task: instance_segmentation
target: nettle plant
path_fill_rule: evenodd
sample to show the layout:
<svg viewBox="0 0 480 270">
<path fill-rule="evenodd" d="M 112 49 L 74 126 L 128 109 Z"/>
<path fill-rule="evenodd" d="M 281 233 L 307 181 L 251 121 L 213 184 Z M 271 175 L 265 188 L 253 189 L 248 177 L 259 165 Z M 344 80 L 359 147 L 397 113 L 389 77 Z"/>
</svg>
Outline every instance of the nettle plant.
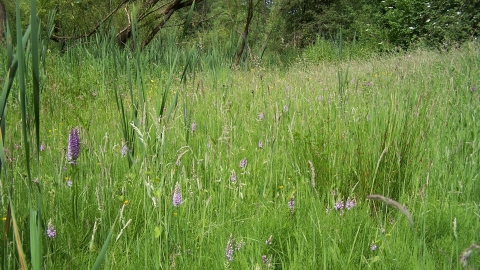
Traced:
<svg viewBox="0 0 480 270">
<path fill-rule="evenodd" d="M 411 45 L 421 43 L 433 47 L 447 47 L 467 40 L 471 37 L 477 35 L 478 31 L 480 18 L 477 13 L 475 4 L 464 3 L 464 1 L 431 1 L 409 0 L 388 0 L 381 2 L 379 13 L 381 24 L 386 26 L 389 42 L 405 49 Z"/>
</svg>

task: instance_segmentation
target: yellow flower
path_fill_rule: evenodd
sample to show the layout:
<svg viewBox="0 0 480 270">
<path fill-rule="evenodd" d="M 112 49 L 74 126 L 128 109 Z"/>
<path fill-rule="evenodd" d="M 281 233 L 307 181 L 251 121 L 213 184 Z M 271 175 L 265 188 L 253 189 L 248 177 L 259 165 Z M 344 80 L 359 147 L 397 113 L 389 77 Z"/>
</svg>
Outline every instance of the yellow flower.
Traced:
<svg viewBox="0 0 480 270">
<path fill-rule="evenodd" d="M 129 204 L 129 200 L 125 200 L 124 203 L 124 205 L 128 205 Z"/>
<path fill-rule="evenodd" d="M 285 186 L 281 185 L 280 184 L 279 189 L 283 189 L 284 187 Z"/>
<path fill-rule="evenodd" d="M 176 217 L 177 216 L 177 212 L 175 212 L 172 214 Z"/>
</svg>

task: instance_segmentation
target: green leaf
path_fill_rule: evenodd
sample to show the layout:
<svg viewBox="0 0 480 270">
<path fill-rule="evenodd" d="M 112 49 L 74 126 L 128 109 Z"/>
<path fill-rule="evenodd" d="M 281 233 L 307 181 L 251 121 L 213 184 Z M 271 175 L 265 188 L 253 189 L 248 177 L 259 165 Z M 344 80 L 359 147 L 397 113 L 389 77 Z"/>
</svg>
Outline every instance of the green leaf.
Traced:
<svg viewBox="0 0 480 270">
<path fill-rule="evenodd" d="M 160 229 L 157 225 L 154 230 L 154 235 L 157 240 L 160 236 L 161 234 L 161 227 Z"/>
<path fill-rule="evenodd" d="M 38 270 L 42 268 L 42 262 L 41 258 L 42 248 L 42 230 L 40 222 L 40 212 L 32 209 L 30 211 L 30 219 L 29 217 L 30 225 L 30 245 L 31 251 L 32 269 Z"/>
<path fill-rule="evenodd" d="M 187 35 L 186 34 L 186 32 L 191 21 L 192 14 L 195 6 L 195 0 L 194 0 L 191 5 L 189 12 L 187 16 L 187 18 L 185 22 L 183 32 L 183 36 Z"/>
<path fill-rule="evenodd" d="M 36 0 L 31 0 L 30 5 L 30 14 L 31 38 L 31 45 L 32 67 L 33 91 L 34 120 L 35 126 L 35 137 L 36 141 L 35 145 L 37 150 L 37 164 L 39 164 L 39 151 L 38 150 L 40 146 L 40 81 L 39 70 L 40 72 L 39 63 L 39 45 L 38 47 L 39 36 L 38 32 L 39 26 L 37 22 L 39 21 L 37 17 Z M 41 253 L 36 255 L 41 259 Z M 40 270 L 40 264 L 38 267 Z"/>
<path fill-rule="evenodd" d="M 107 249 L 113 233 L 113 225 L 108 235 L 97 258 L 93 267 L 92 266 L 92 270 L 100 269 L 99 268 L 100 266 L 103 261 L 106 254 Z"/>
<path fill-rule="evenodd" d="M 31 187 L 30 157 L 30 150 L 28 137 L 27 118 L 26 86 L 25 81 L 25 73 L 26 75 L 24 49 L 22 41 L 22 24 L 21 20 L 20 5 L 18 0 L 16 6 L 16 20 L 17 42 L 18 73 L 17 81 L 19 86 L 20 92 L 20 104 L 22 119 L 22 134 L 24 146 L 26 167 L 27 173 L 27 181 Z"/>
<path fill-rule="evenodd" d="M 20 234 L 18 228 L 18 227 L 15 216 L 14 208 L 12 203 L 10 199 L 8 206 L 10 210 L 12 222 L 13 224 L 13 229 L 15 241 L 15 243 L 17 247 L 18 258 L 22 267 L 23 270 L 27 270 L 27 265 L 25 255 L 23 251 Z"/>
</svg>

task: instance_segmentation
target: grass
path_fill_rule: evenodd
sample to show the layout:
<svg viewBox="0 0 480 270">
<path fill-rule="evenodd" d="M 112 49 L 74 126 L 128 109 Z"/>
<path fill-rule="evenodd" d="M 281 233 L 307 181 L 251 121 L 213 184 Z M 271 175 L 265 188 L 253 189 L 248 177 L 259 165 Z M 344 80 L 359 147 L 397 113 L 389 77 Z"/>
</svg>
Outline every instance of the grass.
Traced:
<svg viewBox="0 0 480 270">
<path fill-rule="evenodd" d="M 56 229 L 56 238 L 43 237 L 43 266 L 48 269 L 84 269 L 94 266 L 107 238 L 110 242 L 102 265 L 104 269 L 402 269 L 461 269 L 460 254 L 474 243 L 479 243 L 480 219 L 480 185 L 478 181 L 479 148 L 480 58 L 478 44 L 467 44 L 461 48 L 444 53 L 416 51 L 409 54 L 359 61 L 321 63 L 316 65 L 300 61 L 286 70 L 260 67 L 233 71 L 216 59 L 218 55 L 201 55 L 193 49 L 184 54 L 171 48 L 170 54 L 153 61 L 152 51 L 144 54 L 119 52 L 110 47 L 94 54 L 84 46 L 74 47 L 63 55 L 50 52 L 46 59 L 46 72 L 42 76 L 40 141 L 46 146 L 39 154 L 38 178 L 42 191 L 44 229 L 50 222 Z M 30 262 L 29 233 L 29 206 L 24 200 L 29 191 L 24 159 L 18 90 L 14 84 L 4 141 L 10 182 L 2 180 L 2 215 L 7 216 L 6 193 L 13 188 L 12 200 L 25 254 Z M 75 126 L 80 129 L 81 153 L 76 166 L 67 163 L 68 134 Z M 3 259 L 9 269 L 20 268 L 17 254 L 10 231 Z M 378 194 L 398 202 L 397 209 L 365 197 Z M 180 185 L 183 203 L 174 208 L 172 199 L 176 183 Z M 122 125 L 116 94 L 123 102 L 126 125 Z M 352 209 L 335 210 L 336 203 L 356 202 Z M 468 259 L 468 266 L 479 267 L 478 253 Z M 229 240 L 234 260 L 227 260 L 226 251 Z M 414 226 L 398 208 L 412 214 Z M 129 147 L 126 157 L 121 154 L 126 143 Z M 127 142 L 123 131 L 129 131 L 131 142 Z M 248 161 L 244 169 L 239 166 L 244 158 Z M 203 63 L 216 67 L 199 69 Z"/>
</svg>

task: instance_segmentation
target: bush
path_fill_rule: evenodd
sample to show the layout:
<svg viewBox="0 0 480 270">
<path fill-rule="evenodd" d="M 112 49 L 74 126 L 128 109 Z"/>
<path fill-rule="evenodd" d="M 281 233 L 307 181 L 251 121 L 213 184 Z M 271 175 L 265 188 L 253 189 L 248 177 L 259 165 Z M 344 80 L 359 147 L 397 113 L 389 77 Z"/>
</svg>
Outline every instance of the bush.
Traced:
<svg viewBox="0 0 480 270">
<path fill-rule="evenodd" d="M 467 1 L 445 1 L 447 0 L 427 2 L 418 0 L 389 0 L 381 2 L 379 13 L 381 15 L 378 23 L 387 29 L 388 42 L 405 49 L 414 44 L 422 43 L 430 47 L 449 47 L 455 44 L 461 43 L 478 34 L 479 22 L 480 17 L 477 13 L 480 4 Z"/>
</svg>

